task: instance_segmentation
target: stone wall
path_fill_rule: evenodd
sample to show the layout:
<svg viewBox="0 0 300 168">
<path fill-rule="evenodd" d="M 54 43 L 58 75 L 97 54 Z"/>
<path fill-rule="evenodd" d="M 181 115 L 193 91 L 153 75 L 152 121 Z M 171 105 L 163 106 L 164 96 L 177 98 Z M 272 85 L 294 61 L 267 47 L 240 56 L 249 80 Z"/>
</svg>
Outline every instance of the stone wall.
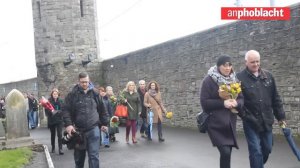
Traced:
<svg viewBox="0 0 300 168">
<path fill-rule="evenodd" d="M 294 133 L 300 133 L 299 123 L 300 111 L 300 82 L 299 78 L 300 74 L 300 48 L 299 44 L 300 40 L 300 7 L 299 4 L 291 7 L 291 15 L 292 17 L 290 21 L 240 21 L 217 27 L 181 38 L 170 41 L 120 56 L 113 59 L 107 60 L 102 63 L 103 77 L 107 85 L 111 85 L 117 90 L 124 88 L 127 82 L 131 80 L 137 83 L 139 79 L 144 79 L 148 82 L 155 79 L 161 86 L 163 100 L 168 110 L 174 112 L 174 118 L 166 123 L 171 125 L 196 128 L 195 116 L 201 110 L 199 98 L 199 91 L 202 80 L 211 66 L 215 65 L 216 59 L 219 55 L 226 54 L 234 57 L 234 70 L 239 71 L 244 68 L 244 56 L 245 52 L 251 49 L 258 50 L 261 54 L 261 66 L 266 69 L 272 72 L 275 77 L 280 95 L 282 96 L 287 118 L 287 122 L 292 128 Z M 279 132 L 278 126 L 274 132 Z M 242 124 L 239 122 L 239 130 Z"/>
<path fill-rule="evenodd" d="M 11 90 L 16 89 L 23 93 L 25 92 L 28 93 L 33 93 L 34 95 L 38 95 L 38 91 L 37 78 L 31 78 L 33 79 L 29 79 L 16 82 L 1 84 L 0 85 L 0 97 L 7 96 L 7 95 Z"/>
</svg>

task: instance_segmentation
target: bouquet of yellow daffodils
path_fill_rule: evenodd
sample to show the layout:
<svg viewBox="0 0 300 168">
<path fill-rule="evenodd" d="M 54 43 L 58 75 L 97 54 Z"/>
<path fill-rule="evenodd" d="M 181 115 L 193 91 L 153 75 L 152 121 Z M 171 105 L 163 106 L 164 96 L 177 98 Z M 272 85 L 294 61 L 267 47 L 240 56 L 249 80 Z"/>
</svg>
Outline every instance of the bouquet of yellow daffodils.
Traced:
<svg viewBox="0 0 300 168">
<path fill-rule="evenodd" d="M 239 82 L 235 82 L 237 83 L 225 84 L 220 85 L 219 89 L 220 97 L 226 100 L 227 98 L 228 100 L 228 95 L 230 99 L 235 99 L 239 96 L 238 95 L 241 91 L 241 83 Z"/>
<path fill-rule="evenodd" d="M 227 84 L 223 84 L 219 86 L 219 96 L 223 99 L 225 100 L 230 99 L 235 99 L 239 96 L 238 95 L 241 91 L 241 83 L 239 82 L 234 82 L 236 83 Z M 232 112 L 237 113 L 236 109 L 231 109 Z"/>
</svg>

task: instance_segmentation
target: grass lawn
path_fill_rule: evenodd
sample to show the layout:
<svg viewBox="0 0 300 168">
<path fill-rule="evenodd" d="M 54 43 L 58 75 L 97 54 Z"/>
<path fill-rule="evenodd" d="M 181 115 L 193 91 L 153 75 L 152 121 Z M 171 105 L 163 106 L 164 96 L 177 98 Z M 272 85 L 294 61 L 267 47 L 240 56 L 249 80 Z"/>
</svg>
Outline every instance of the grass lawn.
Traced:
<svg viewBox="0 0 300 168">
<path fill-rule="evenodd" d="M 29 162 L 32 156 L 32 150 L 29 148 L 17 148 L 19 149 L 4 150 L 0 151 L 0 168 L 22 168 L 25 164 Z"/>
</svg>

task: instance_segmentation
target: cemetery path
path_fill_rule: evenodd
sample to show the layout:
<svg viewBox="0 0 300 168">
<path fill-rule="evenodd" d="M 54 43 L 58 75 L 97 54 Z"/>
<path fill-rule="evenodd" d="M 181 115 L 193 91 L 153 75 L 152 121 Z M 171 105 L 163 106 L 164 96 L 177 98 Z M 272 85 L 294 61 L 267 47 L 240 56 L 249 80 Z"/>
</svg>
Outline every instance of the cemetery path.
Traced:
<svg viewBox="0 0 300 168">
<path fill-rule="evenodd" d="M 101 168 L 184 168 L 197 168 L 202 167 L 219 168 L 219 154 L 216 148 L 213 148 L 207 134 L 201 134 L 194 130 L 179 128 L 164 127 L 163 130 L 166 141 L 162 143 L 158 142 L 157 134 L 155 128 L 153 133 L 154 137 L 151 142 L 139 136 L 137 132 L 138 144 L 133 144 L 130 140 L 130 144 L 126 144 L 125 139 L 125 128 L 120 126 L 120 133 L 116 134 L 117 142 L 111 143 L 109 148 L 100 147 L 100 158 Z M 276 137 L 274 140 L 273 150 L 268 162 L 265 166 L 267 168 L 299 168 L 300 164 L 290 149 L 287 143 L 283 137 Z M 240 149 L 232 151 L 232 158 L 231 162 L 232 168 L 248 168 L 249 166 L 247 144 L 243 135 L 238 135 L 238 142 Z M 68 149 L 64 146 L 65 155 L 59 155 L 56 148 L 56 153 L 50 153 L 54 164 L 55 168 L 74 168 L 73 151 Z M 31 135 L 35 140 L 35 142 L 44 144 L 51 148 L 50 141 L 50 131 L 46 128 L 38 128 L 30 131 Z M 88 167 L 87 159 L 84 167 Z M 297 141 L 298 147 L 300 143 Z"/>
</svg>

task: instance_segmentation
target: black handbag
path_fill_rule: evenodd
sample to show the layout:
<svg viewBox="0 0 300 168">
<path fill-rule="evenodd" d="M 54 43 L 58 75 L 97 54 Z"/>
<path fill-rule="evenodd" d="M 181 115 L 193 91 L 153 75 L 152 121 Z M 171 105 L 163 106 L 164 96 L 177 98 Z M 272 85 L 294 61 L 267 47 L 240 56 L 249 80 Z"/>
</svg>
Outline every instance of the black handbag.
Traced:
<svg viewBox="0 0 300 168">
<path fill-rule="evenodd" d="M 197 121 L 197 123 L 198 129 L 200 133 L 206 133 L 207 131 L 208 126 L 207 123 L 208 118 L 210 115 L 208 113 L 204 112 L 199 112 L 196 117 Z"/>
</svg>

